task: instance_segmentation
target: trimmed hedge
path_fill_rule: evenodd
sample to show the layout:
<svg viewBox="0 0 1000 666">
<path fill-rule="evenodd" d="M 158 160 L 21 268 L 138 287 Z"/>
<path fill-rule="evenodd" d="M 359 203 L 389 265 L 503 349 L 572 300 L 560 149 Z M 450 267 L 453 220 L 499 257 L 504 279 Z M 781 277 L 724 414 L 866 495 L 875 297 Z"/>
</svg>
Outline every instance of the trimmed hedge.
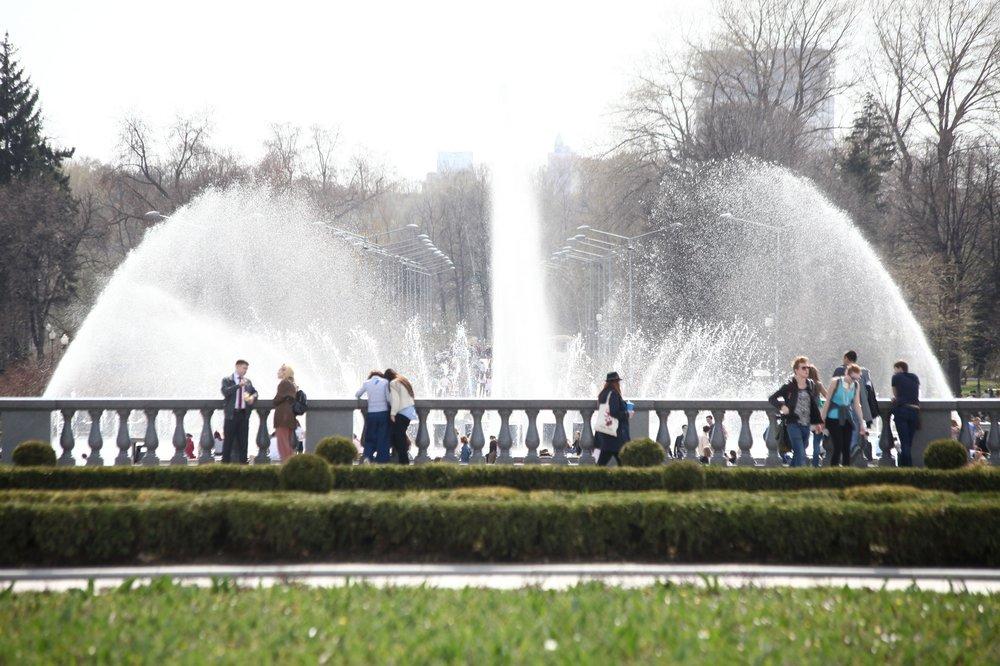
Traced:
<svg viewBox="0 0 1000 666">
<path fill-rule="evenodd" d="M 349 490 L 411 490 L 485 486 L 505 486 L 521 490 L 610 491 L 714 489 L 752 491 L 818 489 L 890 484 L 957 492 L 1000 492 L 1000 469 L 980 466 L 948 471 L 917 468 L 834 468 L 830 469 L 726 468 L 699 465 L 684 461 L 650 469 L 548 466 L 454 465 L 443 464 L 411 466 L 387 465 L 330 466 L 334 488 Z M 188 467 L 76 467 L 30 468 L 0 467 L 0 489 L 50 489 L 122 488 L 169 489 L 191 491 L 224 490 L 268 491 L 281 489 L 278 465 L 226 465 L 214 464 Z"/>
<path fill-rule="evenodd" d="M 946 438 L 934 440 L 929 443 L 924 455 L 924 462 L 929 469 L 945 470 L 962 468 L 969 463 L 969 455 L 965 446 L 956 440 Z"/>
<path fill-rule="evenodd" d="M 921 499 L 884 504 L 841 499 L 838 491 L 794 493 L 556 493 L 552 492 L 520 493 L 504 488 L 409 493 L 337 492 L 324 495 L 297 493 L 207 493 L 196 495 L 163 491 L 0 492 L 0 566 L 104 564 L 123 562 L 362 560 L 431 561 L 558 561 L 631 560 L 669 562 L 757 562 L 1000 567 L 1000 497 L 949 495 L 932 502 Z"/>
<path fill-rule="evenodd" d="M 663 464 L 665 457 L 665 453 L 662 447 L 650 438 L 642 438 L 629 441 L 623 447 L 620 453 L 620 458 L 623 466 L 630 467 L 653 467 Z"/>
<path fill-rule="evenodd" d="M 34 466 L 45 466 L 54 467 L 56 464 L 56 455 L 54 450 L 50 444 L 36 440 L 28 440 L 17 445 L 12 453 L 12 461 L 14 465 L 23 467 Z"/>
<path fill-rule="evenodd" d="M 332 436 L 321 439 L 317 444 L 315 451 L 316 455 L 323 457 L 330 465 L 351 465 L 357 457 L 357 450 L 352 440 L 346 437 L 340 436 Z"/>
<path fill-rule="evenodd" d="M 294 490 L 318 493 L 324 493 L 329 491 L 331 487 L 331 481 L 330 466 L 325 459 L 317 455 L 307 453 L 294 456 L 283 464 L 280 474 L 282 488 L 286 490 Z"/>
</svg>

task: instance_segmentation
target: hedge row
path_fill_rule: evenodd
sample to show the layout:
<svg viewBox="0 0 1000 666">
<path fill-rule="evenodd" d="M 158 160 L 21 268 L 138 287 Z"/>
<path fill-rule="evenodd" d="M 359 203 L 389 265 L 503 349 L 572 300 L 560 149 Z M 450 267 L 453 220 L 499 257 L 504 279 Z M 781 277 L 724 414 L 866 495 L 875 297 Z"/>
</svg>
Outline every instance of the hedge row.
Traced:
<svg viewBox="0 0 1000 666">
<path fill-rule="evenodd" d="M 863 485 L 897 484 L 957 492 L 1000 492 L 1000 469 L 979 467 L 948 471 L 908 468 L 833 469 L 717 468 L 681 463 L 651 468 L 617 468 L 489 465 L 471 466 L 436 464 L 404 467 L 395 465 L 331 466 L 334 488 L 358 490 L 412 490 L 483 486 L 504 486 L 525 490 L 611 491 L 716 489 L 758 491 L 849 487 Z M 210 465 L 194 467 L 18 468 L 0 467 L 0 489 L 158 488 L 190 491 L 229 490 L 267 491 L 280 489 L 279 466 Z"/>
<path fill-rule="evenodd" d="M 205 561 L 399 560 L 410 561 L 518 561 L 631 560 L 669 562 L 758 562 L 848 564 L 1000 566 L 1000 496 L 971 497 L 934 492 L 935 501 L 920 500 L 921 491 L 912 490 L 915 499 L 887 503 L 846 498 L 839 491 L 796 493 L 552 493 L 525 493 L 501 487 L 408 493 L 208 493 L 196 495 L 158 491 L 3 491 L 0 500 L 0 565 L 17 566 Z"/>
</svg>

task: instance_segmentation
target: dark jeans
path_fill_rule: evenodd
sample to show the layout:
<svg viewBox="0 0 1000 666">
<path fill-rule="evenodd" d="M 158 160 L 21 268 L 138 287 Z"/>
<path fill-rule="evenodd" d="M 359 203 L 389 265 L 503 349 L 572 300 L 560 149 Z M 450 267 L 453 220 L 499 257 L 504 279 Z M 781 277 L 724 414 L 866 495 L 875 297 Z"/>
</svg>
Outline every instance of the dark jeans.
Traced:
<svg viewBox="0 0 1000 666">
<path fill-rule="evenodd" d="M 897 463 L 899 467 L 912 467 L 912 456 L 911 449 L 913 441 L 917 428 L 918 414 L 916 410 L 910 407 L 902 406 L 896 408 L 893 413 L 895 420 L 896 427 L 899 438 L 899 453 Z"/>
<path fill-rule="evenodd" d="M 407 441 L 406 433 L 411 421 L 408 417 L 398 414 L 394 418 L 391 427 L 392 456 L 398 464 L 408 465 L 410 461 L 408 451 L 409 445 Z"/>
<path fill-rule="evenodd" d="M 826 427 L 830 434 L 830 439 L 832 446 L 832 455 L 831 466 L 834 467 L 839 465 L 846 466 L 850 466 L 850 448 L 853 426 L 849 418 L 842 426 L 836 418 L 827 418 L 826 423 Z"/>
<path fill-rule="evenodd" d="M 249 410 L 235 410 L 232 419 L 224 420 L 224 430 L 222 462 L 227 463 L 233 462 L 243 464 L 248 464 Z"/>
<path fill-rule="evenodd" d="M 390 463 L 390 424 L 388 411 L 370 413 L 366 414 L 363 450 L 363 458 L 380 463 Z"/>
<path fill-rule="evenodd" d="M 619 467 L 621 463 L 619 455 L 619 451 L 607 451 L 602 449 L 600 452 L 597 463 L 598 466 L 606 466 L 610 461 L 613 458 Z"/>
</svg>

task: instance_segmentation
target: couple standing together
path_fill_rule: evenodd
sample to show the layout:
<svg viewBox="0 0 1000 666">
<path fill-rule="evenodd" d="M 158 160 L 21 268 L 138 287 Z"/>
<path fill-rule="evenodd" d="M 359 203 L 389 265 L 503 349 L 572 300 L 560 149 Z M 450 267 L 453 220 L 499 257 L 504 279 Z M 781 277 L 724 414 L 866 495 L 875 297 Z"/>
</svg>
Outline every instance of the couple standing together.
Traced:
<svg viewBox="0 0 1000 666">
<path fill-rule="evenodd" d="M 379 463 L 397 462 L 404 465 L 409 464 L 409 442 L 406 433 L 411 422 L 417 420 L 414 399 L 414 390 L 409 380 L 391 369 L 387 369 L 383 372 L 373 369 L 369 374 L 367 379 L 356 393 L 357 399 L 366 396 L 368 401 L 363 438 L 363 460 Z"/>
<path fill-rule="evenodd" d="M 246 374 L 250 363 L 240 358 L 235 364 L 234 373 L 222 379 L 221 390 L 224 400 L 224 429 L 222 462 L 248 464 L 249 416 L 259 394 Z M 283 463 L 294 454 L 294 433 L 299 424 L 296 418 L 296 402 L 304 403 L 305 396 L 299 390 L 295 382 L 293 369 L 284 363 L 278 370 L 277 375 L 279 382 L 276 394 L 273 400 L 274 412 L 273 421 L 280 459 Z"/>
</svg>

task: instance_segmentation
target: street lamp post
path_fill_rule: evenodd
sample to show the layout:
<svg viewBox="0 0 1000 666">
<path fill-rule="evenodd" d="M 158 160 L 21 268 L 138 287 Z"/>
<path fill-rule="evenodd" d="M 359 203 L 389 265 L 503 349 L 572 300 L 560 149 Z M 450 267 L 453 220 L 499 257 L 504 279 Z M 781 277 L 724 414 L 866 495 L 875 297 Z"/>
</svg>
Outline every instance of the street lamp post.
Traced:
<svg viewBox="0 0 1000 666">
<path fill-rule="evenodd" d="M 604 250 L 603 256 L 609 256 L 615 254 L 624 249 L 626 253 L 627 289 L 628 307 L 628 330 L 634 330 L 636 317 L 635 308 L 634 256 L 636 251 L 636 241 L 646 237 L 682 228 L 683 224 L 679 222 L 673 222 L 667 226 L 634 236 L 627 236 L 599 229 L 595 229 L 587 225 L 579 225 L 576 230 L 584 233 L 573 236 L 570 240 L 580 244 L 584 244 L 591 248 Z M 590 233 L 599 234 L 608 238 L 614 239 L 614 242 L 590 236 Z"/>
</svg>

